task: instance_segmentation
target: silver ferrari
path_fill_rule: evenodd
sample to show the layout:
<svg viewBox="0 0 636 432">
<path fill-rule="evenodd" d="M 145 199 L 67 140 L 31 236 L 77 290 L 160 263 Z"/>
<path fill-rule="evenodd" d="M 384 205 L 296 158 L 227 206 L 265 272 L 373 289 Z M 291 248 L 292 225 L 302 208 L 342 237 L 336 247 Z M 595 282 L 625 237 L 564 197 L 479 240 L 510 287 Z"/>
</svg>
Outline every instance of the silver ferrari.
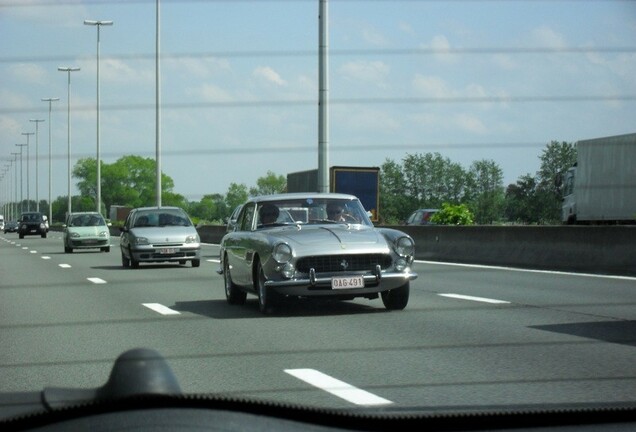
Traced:
<svg viewBox="0 0 636 432">
<path fill-rule="evenodd" d="M 409 297 L 409 283 L 418 276 L 411 269 L 414 256 L 414 243 L 411 237 L 398 230 L 374 227 L 360 201 L 353 195 L 323 193 L 295 193 L 263 196 L 251 199 L 243 205 L 233 227 L 221 240 L 219 273 L 224 275 L 226 299 L 231 304 L 243 304 L 248 293 L 258 295 L 260 311 L 264 313 L 270 312 L 282 297 L 328 297 L 345 300 L 360 297 L 372 299 L 380 297 L 388 310 L 400 310 L 406 307 Z"/>
</svg>

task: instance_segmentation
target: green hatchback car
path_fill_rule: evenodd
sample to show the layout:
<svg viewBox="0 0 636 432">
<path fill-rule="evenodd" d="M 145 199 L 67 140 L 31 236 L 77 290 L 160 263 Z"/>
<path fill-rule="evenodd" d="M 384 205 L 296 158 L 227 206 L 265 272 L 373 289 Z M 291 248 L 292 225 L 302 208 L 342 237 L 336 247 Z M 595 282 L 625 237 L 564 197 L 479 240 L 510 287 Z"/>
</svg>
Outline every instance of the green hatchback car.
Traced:
<svg viewBox="0 0 636 432">
<path fill-rule="evenodd" d="M 69 214 L 63 227 L 63 233 L 64 249 L 65 253 L 72 253 L 74 249 L 99 249 L 103 252 L 109 252 L 111 244 L 109 225 L 99 213 L 95 212 L 77 212 Z"/>
</svg>

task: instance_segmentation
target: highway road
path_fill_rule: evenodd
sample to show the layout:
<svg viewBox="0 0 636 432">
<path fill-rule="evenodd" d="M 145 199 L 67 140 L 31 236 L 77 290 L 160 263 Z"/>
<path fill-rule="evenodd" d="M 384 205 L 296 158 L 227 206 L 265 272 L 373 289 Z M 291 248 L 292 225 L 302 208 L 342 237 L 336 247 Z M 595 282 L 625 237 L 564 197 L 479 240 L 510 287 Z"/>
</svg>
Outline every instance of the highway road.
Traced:
<svg viewBox="0 0 636 432">
<path fill-rule="evenodd" d="M 379 299 L 338 302 L 301 300 L 289 302 L 272 317 L 259 314 L 256 298 L 250 295 L 245 306 L 230 306 L 225 301 L 222 277 L 218 275 L 218 245 L 204 245 L 201 267 L 156 264 L 134 269 L 122 269 L 117 238 L 110 253 L 81 251 L 65 255 L 60 233 L 51 232 L 48 238 L 28 237 L 19 241 L 17 234 L 0 234 L 0 393 L 41 390 L 44 386 L 97 387 L 106 381 L 113 361 L 121 352 L 134 347 L 154 348 L 168 359 L 184 392 L 220 394 L 338 408 L 377 406 L 388 409 L 566 403 L 636 401 L 636 278 L 592 276 L 422 262 L 413 265 L 420 276 L 411 286 L 411 299 L 405 311 L 386 312 Z"/>
</svg>

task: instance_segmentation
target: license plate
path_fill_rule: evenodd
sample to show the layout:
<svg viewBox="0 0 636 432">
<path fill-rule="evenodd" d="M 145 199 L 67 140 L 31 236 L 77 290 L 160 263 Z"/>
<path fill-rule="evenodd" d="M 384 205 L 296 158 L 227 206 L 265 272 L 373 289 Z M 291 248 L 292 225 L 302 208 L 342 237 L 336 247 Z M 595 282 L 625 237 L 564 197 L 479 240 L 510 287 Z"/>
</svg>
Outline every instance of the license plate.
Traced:
<svg viewBox="0 0 636 432">
<path fill-rule="evenodd" d="M 336 290 L 341 289 L 347 289 L 364 288 L 364 280 L 363 276 L 348 276 L 346 277 L 332 277 L 331 282 L 332 289 Z"/>
<path fill-rule="evenodd" d="M 176 253 L 176 249 L 172 248 L 162 248 L 164 249 L 159 249 L 157 252 L 160 254 L 171 255 Z"/>
</svg>

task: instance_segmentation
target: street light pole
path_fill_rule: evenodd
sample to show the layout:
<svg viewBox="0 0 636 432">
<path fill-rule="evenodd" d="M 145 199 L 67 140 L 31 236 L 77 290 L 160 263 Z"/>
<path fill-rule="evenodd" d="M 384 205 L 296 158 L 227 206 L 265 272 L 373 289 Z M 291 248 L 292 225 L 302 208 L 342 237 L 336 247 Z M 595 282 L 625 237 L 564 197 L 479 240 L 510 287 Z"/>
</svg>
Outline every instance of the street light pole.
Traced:
<svg viewBox="0 0 636 432">
<path fill-rule="evenodd" d="M 23 154 L 22 148 L 28 144 L 14 144 L 19 147 L 20 147 L 20 209 L 22 213 L 24 210 L 23 185 L 23 167 L 22 152 Z"/>
<path fill-rule="evenodd" d="M 52 213 L 52 200 L 51 202 L 52 194 L 52 152 L 51 129 L 51 121 L 52 101 L 59 101 L 59 98 L 42 98 L 42 101 L 45 101 L 49 103 L 49 110 L 48 114 L 49 119 L 48 124 L 48 144 L 49 149 L 48 170 L 48 192 L 49 214 L 49 224 L 53 224 Z"/>
<path fill-rule="evenodd" d="M 96 109 L 97 115 L 96 138 L 96 173 L 97 177 L 96 181 L 97 185 L 96 196 L 96 200 L 97 212 L 101 214 L 101 169 L 100 146 L 100 28 L 105 25 L 109 26 L 113 25 L 113 21 L 95 20 L 84 20 L 84 24 L 96 26 L 97 30 L 97 84 Z"/>
<path fill-rule="evenodd" d="M 30 132 L 32 133 L 22 133 L 23 136 L 24 134 L 27 138 L 27 142 L 26 146 L 27 150 L 27 181 L 26 179 L 27 187 L 27 211 L 30 211 L 30 193 L 29 182 L 30 172 L 29 168 L 30 154 L 29 137 L 35 133 Z"/>
<path fill-rule="evenodd" d="M 155 42 L 156 46 L 155 65 L 155 73 L 156 81 L 155 86 L 156 103 L 155 101 L 156 133 L 156 201 L 156 207 L 162 207 L 162 195 L 161 172 L 162 168 L 161 163 L 161 80 L 160 57 L 160 37 L 161 33 L 160 26 L 160 0 L 156 0 L 156 35 Z"/>
<path fill-rule="evenodd" d="M 35 189 L 36 211 L 38 212 L 40 211 L 39 206 L 39 129 L 38 127 L 40 122 L 44 122 L 44 119 L 30 119 L 29 122 L 34 122 L 36 126 L 36 130 L 35 134 L 36 140 L 35 172 L 36 173 L 35 180 Z"/>
<path fill-rule="evenodd" d="M 68 173 L 68 193 L 67 214 L 70 214 L 72 210 L 71 197 L 71 116 L 71 101 L 70 97 L 71 93 L 70 91 L 71 87 L 71 72 L 79 71 L 81 69 L 78 67 L 58 67 L 58 71 L 67 72 L 68 77 L 67 92 L 67 151 Z"/>
<path fill-rule="evenodd" d="M 14 155 L 15 166 L 14 175 L 14 212 L 14 216 L 13 220 L 17 221 L 18 217 L 18 213 L 17 194 L 17 157 L 19 153 L 17 152 L 13 152 L 10 154 Z"/>
</svg>

